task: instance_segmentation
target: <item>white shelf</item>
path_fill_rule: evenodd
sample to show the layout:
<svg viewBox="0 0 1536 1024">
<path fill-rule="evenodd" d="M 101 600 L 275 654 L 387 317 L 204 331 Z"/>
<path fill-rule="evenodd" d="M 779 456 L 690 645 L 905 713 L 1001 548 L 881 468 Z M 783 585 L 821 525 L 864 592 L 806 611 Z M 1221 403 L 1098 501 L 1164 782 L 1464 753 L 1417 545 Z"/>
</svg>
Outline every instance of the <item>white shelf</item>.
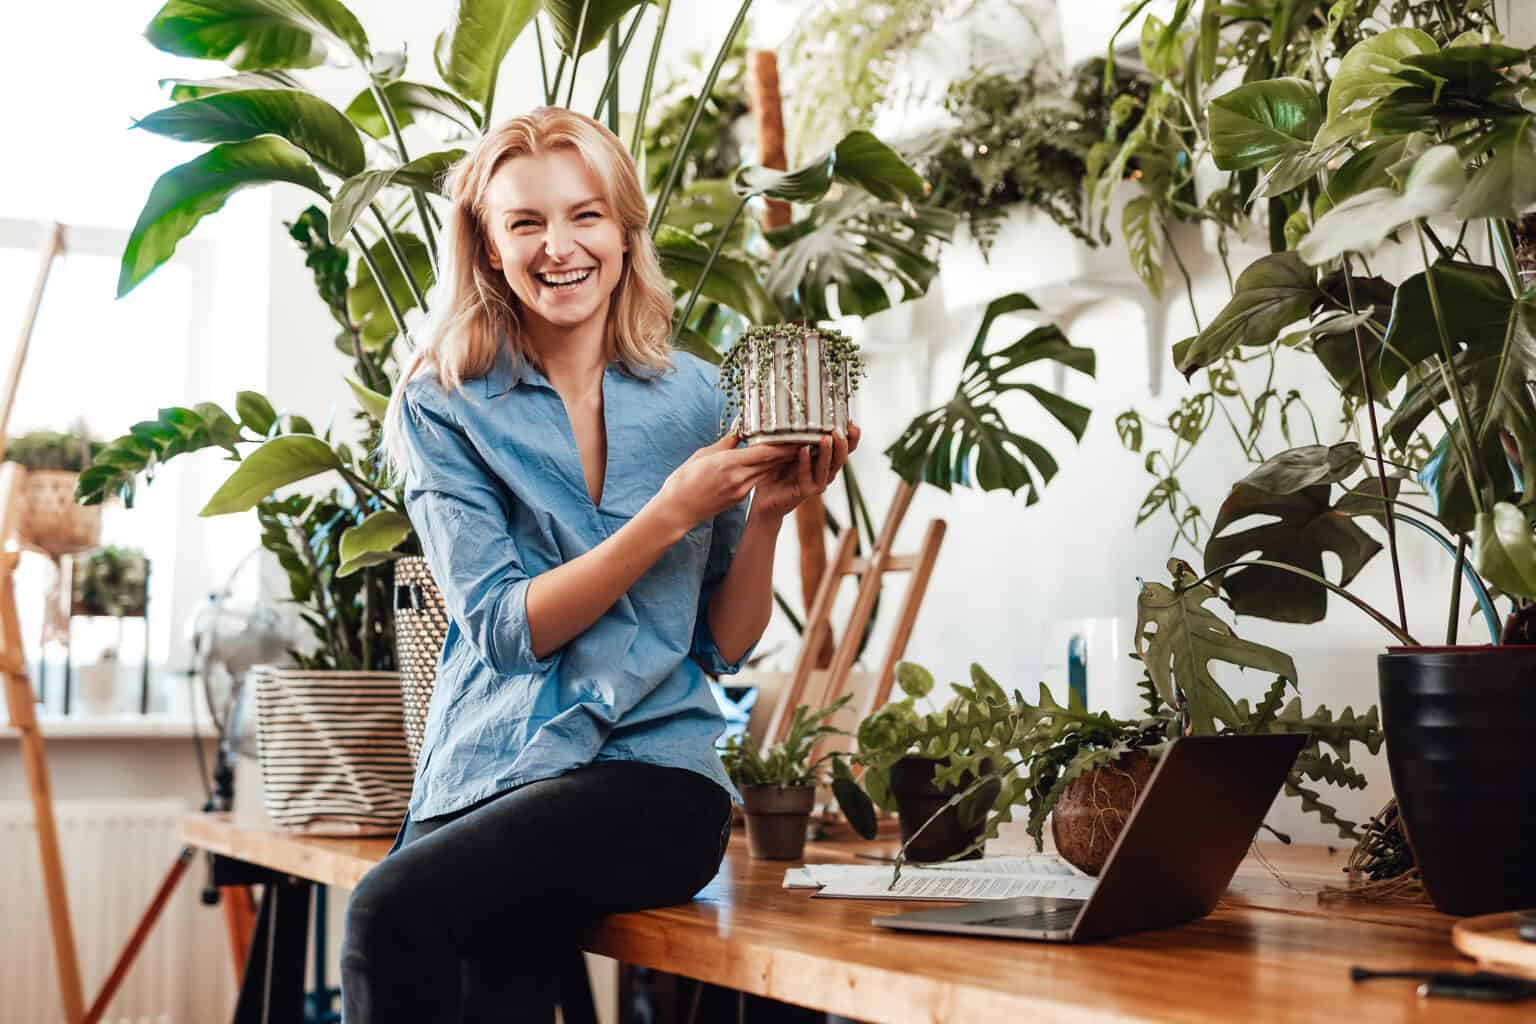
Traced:
<svg viewBox="0 0 1536 1024">
<path fill-rule="evenodd" d="M 193 722 L 187 715 L 161 714 L 140 715 L 123 714 L 96 716 L 38 716 L 39 729 L 45 740 L 187 740 L 193 736 Z M 213 725 L 205 715 L 199 715 L 195 725 L 198 737 L 211 738 L 214 734 Z M 19 732 L 7 722 L 0 724 L 0 742 L 17 739 Z"/>
</svg>

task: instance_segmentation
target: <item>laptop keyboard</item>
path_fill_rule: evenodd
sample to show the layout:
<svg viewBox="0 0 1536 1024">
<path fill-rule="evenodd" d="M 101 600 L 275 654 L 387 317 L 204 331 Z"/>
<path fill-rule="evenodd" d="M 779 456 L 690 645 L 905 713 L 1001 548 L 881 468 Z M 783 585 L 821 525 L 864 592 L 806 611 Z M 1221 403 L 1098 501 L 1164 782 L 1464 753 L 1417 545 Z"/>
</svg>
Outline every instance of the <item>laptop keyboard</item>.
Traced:
<svg viewBox="0 0 1536 1024">
<path fill-rule="evenodd" d="M 967 924 L 1032 930 L 1055 931 L 1070 929 L 1081 911 L 1077 908 L 1061 909 L 1014 914 L 968 921 Z"/>
</svg>

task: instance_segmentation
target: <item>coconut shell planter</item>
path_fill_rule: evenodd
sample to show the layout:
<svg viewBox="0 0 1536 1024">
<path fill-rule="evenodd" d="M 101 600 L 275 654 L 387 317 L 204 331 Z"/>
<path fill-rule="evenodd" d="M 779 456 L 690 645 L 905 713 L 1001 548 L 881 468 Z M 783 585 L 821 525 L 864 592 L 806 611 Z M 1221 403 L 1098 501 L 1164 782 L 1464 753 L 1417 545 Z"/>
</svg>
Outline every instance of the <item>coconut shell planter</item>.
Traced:
<svg viewBox="0 0 1536 1024">
<path fill-rule="evenodd" d="M 720 382 L 738 416 L 741 435 L 747 444 L 776 443 L 815 443 L 830 433 L 848 433 L 850 401 L 865 373 L 863 359 L 855 343 L 835 330 L 791 324 L 752 327 L 726 355 L 721 365 Z"/>
<path fill-rule="evenodd" d="M 1087 772 L 1068 783 L 1058 800 L 1051 817 L 1051 831 L 1058 853 L 1071 864 L 1090 875 L 1097 876 L 1102 869 L 1137 800 L 1149 782 L 1156 763 L 1146 750 L 1133 750 L 1114 763 Z"/>
</svg>

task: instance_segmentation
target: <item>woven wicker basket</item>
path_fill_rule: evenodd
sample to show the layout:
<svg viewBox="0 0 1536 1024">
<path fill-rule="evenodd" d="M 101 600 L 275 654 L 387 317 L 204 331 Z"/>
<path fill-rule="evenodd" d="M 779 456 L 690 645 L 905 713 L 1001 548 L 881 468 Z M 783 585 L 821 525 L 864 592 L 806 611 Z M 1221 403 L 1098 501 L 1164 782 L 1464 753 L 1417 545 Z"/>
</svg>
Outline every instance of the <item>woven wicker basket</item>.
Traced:
<svg viewBox="0 0 1536 1024">
<path fill-rule="evenodd" d="M 401 684 L 405 737 L 413 761 L 419 759 L 440 656 L 445 642 L 449 619 L 441 593 L 432 577 L 425 558 L 413 556 L 397 559 L 394 564 L 396 652 Z"/>
<path fill-rule="evenodd" d="M 83 552 L 98 546 L 101 532 L 101 506 L 78 506 L 74 496 L 79 473 L 62 470 L 29 470 L 21 486 L 17 524 L 18 539 L 25 545 L 55 557 Z"/>
</svg>

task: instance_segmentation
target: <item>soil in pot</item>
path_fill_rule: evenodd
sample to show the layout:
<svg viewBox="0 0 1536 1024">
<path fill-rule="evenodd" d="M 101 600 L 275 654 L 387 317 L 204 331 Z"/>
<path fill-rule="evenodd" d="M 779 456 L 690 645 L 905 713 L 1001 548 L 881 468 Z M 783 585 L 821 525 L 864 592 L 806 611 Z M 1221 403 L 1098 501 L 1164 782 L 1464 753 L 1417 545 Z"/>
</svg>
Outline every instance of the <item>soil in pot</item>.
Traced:
<svg viewBox="0 0 1536 1024">
<path fill-rule="evenodd" d="M 742 787 L 747 832 L 751 856 L 758 859 L 797 860 L 802 857 L 815 793 L 815 786 L 782 786 L 760 785 Z"/>
<path fill-rule="evenodd" d="M 935 771 L 945 762 L 929 757 L 907 756 L 896 762 L 890 771 L 890 790 L 897 804 L 901 836 L 908 860 L 918 863 L 942 861 L 954 857 L 981 838 L 985 823 L 985 816 L 969 827 L 962 827 L 957 808 L 944 806 L 954 794 L 975 780 L 969 773 L 962 778 L 959 788 L 939 789 L 934 782 Z M 978 859 L 983 855 L 984 847 L 979 847 L 962 859 Z M 923 827 L 942 808 L 937 819 Z"/>
<path fill-rule="evenodd" d="M 1052 812 L 1052 833 L 1059 855 L 1089 875 L 1098 876 L 1139 796 L 1149 781 L 1156 764 L 1146 751 L 1136 749 L 1114 763 L 1088 772 L 1068 783 Z"/>
</svg>

